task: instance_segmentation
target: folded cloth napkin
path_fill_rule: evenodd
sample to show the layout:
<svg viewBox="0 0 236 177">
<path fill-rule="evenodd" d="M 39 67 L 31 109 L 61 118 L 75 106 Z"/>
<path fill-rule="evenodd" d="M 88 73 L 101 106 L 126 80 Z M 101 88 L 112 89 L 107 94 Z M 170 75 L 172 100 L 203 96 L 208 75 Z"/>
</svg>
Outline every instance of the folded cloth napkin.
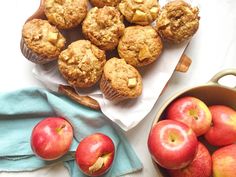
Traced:
<svg viewBox="0 0 236 177">
<path fill-rule="evenodd" d="M 137 171 L 142 169 L 142 165 L 129 143 L 122 133 L 117 129 L 115 130 L 110 123 L 102 113 L 84 107 L 57 93 L 49 92 L 45 89 L 31 88 L 8 93 L 0 93 L 0 167 L 0 171 L 30 171 L 34 170 L 63 161 L 66 168 L 67 167 L 72 177 L 85 177 L 78 168 L 75 162 L 73 154 L 77 147 L 79 142 L 86 136 L 96 132 L 101 132 L 111 137 L 116 147 L 116 156 L 112 168 L 103 176 L 108 177 L 113 177 L 120 176 Z M 33 127 L 41 120 L 50 116 L 58 116 L 66 118 L 71 124 L 74 130 L 74 139 L 69 152 L 60 159 L 53 161 L 44 161 L 36 157 L 33 153 L 30 146 L 30 138 Z"/>
</svg>

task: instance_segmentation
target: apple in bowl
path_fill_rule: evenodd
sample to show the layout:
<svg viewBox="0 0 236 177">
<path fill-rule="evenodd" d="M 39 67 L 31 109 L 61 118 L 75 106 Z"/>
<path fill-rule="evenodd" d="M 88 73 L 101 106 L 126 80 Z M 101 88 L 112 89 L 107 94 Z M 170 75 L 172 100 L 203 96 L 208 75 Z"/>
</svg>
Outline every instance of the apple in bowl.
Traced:
<svg viewBox="0 0 236 177">
<path fill-rule="evenodd" d="M 236 111 L 231 108 L 227 106 L 221 105 L 214 105 L 209 107 L 210 110 L 212 115 L 212 122 L 213 122 L 211 127 L 207 133 L 204 136 L 208 143 L 214 146 L 221 146 L 228 145 L 232 144 L 236 142 Z"/>
<path fill-rule="evenodd" d="M 213 170 L 213 177 L 236 177 L 235 168 L 236 170 L 236 144 L 234 144 L 220 148 L 217 150 L 212 154 Z"/>
<path fill-rule="evenodd" d="M 161 166 L 167 169 L 176 169 L 183 168 L 190 164 L 194 158 L 197 150 L 198 145 L 198 141 L 196 136 L 192 129 L 185 124 L 177 121 L 171 120 L 163 120 L 156 123 L 152 128 L 149 135 L 148 140 L 148 148 L 151 155 L 154 161 Z"/>
<path fill-rule="evenodd" d="M 187 166 L 183 168 L 174 170 L 168 170 L 170 177 L 210 177 L 212 173 L 212 161 L 211 156 L 207 148 L 203 144 L 199 142 L 196 155 L 192 162 Z"/>
<path fill-rule="evenodd" d="M 111 138 L 104 134 L 100 133 L 95 133 L 84 138 L 79 144 L 76 151 L 76 160 L 77 164 L 83 173 L 89 176 L 99 176 L 107 172 L 111 167 L 114 159 L 115 151 L 115 147 L 113 142 Z"/>
<path fill-rule="evenodd" d="M 206 133 L 210 128 L 212 120 L 212 117 L 210 112 L 206 104 L 198 98 L 190 96 L 186 96 L 177 99 L 172 102 L 168 107 L 166 111 L 167 116 L 166 114 L 167 119 L 175 120 L 184 123 L 194 130 L 193 131 L 196 133 L 196 136 L 200 136 Z"/>
<path fill-rule="evenodd" d="M 69 149 L 72 142 L 73 136 L 73 129 L 69 122 L 67 122 L 64 118 L 58 117 L 49 117 L 39 122 L 34 128 L 31 134 L 31 147 L 34 153 L 39 157 L 44 160 L 53 160 L 57 159 L 61 157 L 66 153 L 67 153 Z"/>
</svg>

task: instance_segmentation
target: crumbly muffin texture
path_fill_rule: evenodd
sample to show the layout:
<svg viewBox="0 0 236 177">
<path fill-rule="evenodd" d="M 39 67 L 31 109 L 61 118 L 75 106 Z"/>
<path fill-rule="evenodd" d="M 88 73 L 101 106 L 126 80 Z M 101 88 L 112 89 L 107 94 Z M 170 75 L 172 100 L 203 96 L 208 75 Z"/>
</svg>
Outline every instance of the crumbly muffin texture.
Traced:
<svg viewBox="0 0 236 177">
<path fill-rule="evenodd" d="M 156 60 L 157 60 L 161 53 L 163 48 L 163 45 L 161 39 L 158 34 L 152 26 L 131 26 L 126 28 L 124 34 L 121 39 L 118 46 L 118 52 L 120 57 L 125 59 L 126 62 L 136 67 L 139 67 L 144 66 L 150 64 Z"/>
<path fill-rule="evenodd" d="M 133 23 L 141 25 L 147 25 L 154 21 L 157 18 L 160 8 L 159 4 L 157 0 L 122 0 L 120 4 L 119 5 L 119 9 L 124 16 L 125 16 L 126 20 L 130 22 L 131 23 Z"/>
<path fill-rule="evenodd" d="M 108 60 L 104 67 L 104 72 L 103 76 L 108 83 L 109 81 L 109 83 L 114 90 L 126 98 L 134 98 L 142 94 L 142 79 L 138 71 L 132 66 L 126 63 L 124 59 L 113 58 L 109 60 Z"/>
<path fill-rule="evenodd" d="M 68 46 L 68 48 L 61 53 L 59 57 L 58 64 L 59 70 L 64 78 L 68 81 L 69 84 L 75 87 L 82 88 L 90 87 L 94 85 L 100 78 L 102 74 L 104 65 L 106 61 L 106 59 L 105 52 L 101 50 L 94 45 L 89 41 L 85 40 L 79 40 L 75 42 L 74 42 Z"/>
<path fill-rule="evenodd" d="M 157 20 L 157 29 L 162 38 L 166 41 L 170 43 L 180 43 L 185 41 L 189 39 L 195 34 L 198 29 L 199 25 L 199 9 L 196 7 L 192 7 L 187 3 L 181 0 L 176 0 L 168 3 L 163 7 L 159 16 Z"/>
<path fill-rule="evenodd" d="M 45 0 L 44 9 L 45 14 L 47 17 L 50 23 L 51 23 L 57 26 L 58 28 L 63 29 L 68 29 L 76 26 L 79 25 L 86 16 L 87 12 L 88 5 L 88 1 L 86 0 Z"/>
<path fill-rule="evenodd" d="M 118 10 L 114 7 L 104 6 L 106 7 L 101 8 L 93 7 L 89 12 L 83 23 L 82 28 L 83 33 L 87 39 L 88 38 L 94 44 L 100 48 L 104 50 L 113 50 L 118 44 L 120 36 L 122 35 L 125 27 L 123 23 L 123 19 L 122 16 Z"/>
<path fill-rule="evenodd" d="M 65 39 L 56 27 L 50 25 L 48 21 L 39 19 L 33 19 L 25 24 L 23 27 L 22 34 L 23 39 L 27 47 L 40 56 L 49 59 L 54 59 L 58 57 L 60 53 L 63 49 L 65 45 L 66 40 Z"/>
<path fill-rule="evenodd" d="M 91 2 L 93 6 L 99 7 L 110 6 L 117 6 L 120 2 L 122 0 L 90 0 L 90 2 Z"/>
</svg>

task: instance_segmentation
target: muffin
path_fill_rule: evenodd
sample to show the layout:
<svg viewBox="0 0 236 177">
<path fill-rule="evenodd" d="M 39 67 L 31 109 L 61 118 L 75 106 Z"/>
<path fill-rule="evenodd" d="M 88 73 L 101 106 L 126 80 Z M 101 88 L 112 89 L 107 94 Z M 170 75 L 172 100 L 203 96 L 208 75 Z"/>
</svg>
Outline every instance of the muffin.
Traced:
<svg viewBox="0 0 236 177">
<path fill-rule="evenodd" d="M 48 21 L 56 26 L 61 29 L 67 29 L 75 27 L 80 24 L 85 17 L 86 17 L 88 5 L 88 1 L 86 0 L 45 0 L 44 6 L 44 10 L 45 14 L 48 19 Z"/>
<path fill-rule="evenodd" d="M 123 34 L 125 26 L 124 26 L 123 22 L 123 18 L 119 11 L 114 7 L 106 6 L 102 8 L 93 7 L 89 12 L 83 23 L 82 28 L 83 33 L 85 36 L 87 38 L 94 44 L 103 50 L 113 50 L 118 44 L 120 36 Z"/>
<path fill-rule="evenodd" d="M 142 80 L 141 76 L 137 70 L 132 66 L 126 63 L 124 59 L 121 59 L 113 58 L 109 60 L 108 60 L 104 67 L 104 71 L 100 84 L 100 88 L 106 98 L 112 101 L 117 102 L 121 101 L 126 99 L 135 98 L 141 95 L 142 91 Z"/>
<path fill-rule="evenodd" d="M 200 19 L 198 15 L 200 10 L 196 7 L 192 7 L 187 3 L 181 0 L 176 0 L 168 3 L 161 9 L 161 12 L 157 20 L 157 29 L 162 38 L 166 41 L 170 43 L 180 43 L 188 40 L 195 34 L 198 29 L 199 25 L 199 19 Z"/>
<path fill-rule="evenodd" d="M 147 25 L 154 21 L 157 18 L 160 8 L 159 4 L 157 0 L 122 0 L 120 4 L 119 5 L 119 9 L 124 16 L 125 16 L 126 20 L 130 22 L 131 23 L 133 23 L 141 25 Z"/>
<path fill-rule="evenodd" d="M 131 26 L 126 28 L 124 34 L 119 42 L 118 49 L 119 56 L 124 59 L 127 63 L 133 66 L 138 67 L 145 66 L 152 63 L 159 58 L 160 54 L 162 53 L 163 45 L 161 39 L 158 34 L 152 26 Z"/>
<path fill-rule="evenodd" d="M 122 0 L 90 0 L 90 1 L 93 6 L 100 7 L 100 8 L 106 6 L 117 6 L 120 2 Z"/>
<path fill-rule="evenodd" d="M 65 39 L 56 27 L 50 25 L 48 21 L 39 19 L 34 19 L 24 24 L 22 32 L 21 46 L 21 50 L 24 56 L 31 61 L 38 64 L 44 64 L 52 61 L 58 58 L 58 57 L 60 53 L 63 49 L 65 45 L 66 40 Z"/>
<path fill-rule="evenodd" d="M 87 40 L 78 40 L 78 41 L 71 43 L 66 50 L 62 51 L 60 55 L 59 54 L 58 65 L 59 70 L 62 75 L 68 82 L 71 86 L 78 88 L 85 88 L 90 87 L 96 84 L 97 82 L 101 77 L 106 59 L 105 52 L 94 45 L 89 41 Z"/>
</svg>

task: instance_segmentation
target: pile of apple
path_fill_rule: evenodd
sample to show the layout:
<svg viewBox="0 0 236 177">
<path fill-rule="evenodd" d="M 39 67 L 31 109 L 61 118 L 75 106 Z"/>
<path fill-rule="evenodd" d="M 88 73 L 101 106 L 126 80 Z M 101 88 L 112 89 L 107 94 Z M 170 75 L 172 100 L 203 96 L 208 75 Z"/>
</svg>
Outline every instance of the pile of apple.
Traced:
<svg viewBox="0 0 236 177">
<path fill-rule="evenodd" d="M 72 142 L 73 136 L 73 129 L 70 123 L 63 118 L 57 117 L 50 117 L 43 120 L 36 125 L 33 130 L 31 136 L 31 147 L 34 153 L 39 157 L 44 160 L 55 160 L 60 158 L 68 152 L 70 148 Z M 108 136 L 101 133 L 95 133 L 84 138 L 79 144 L 77 148 L 75 156 L 78 166 L 85 175 L 92 176 L 99 176 L 107 172 L 110 168 L 114 159 L 115 149 L 114 143 Z"/>
<path fill-rule="evenodd" d="M 148 147 L 153 159 L 157 164 L 166 169 L 167 173 L 172 177 L 236 177 L 236 111 L 227 106 L 221 105 L 213 105 L 208 107 L 204 102 L 194 97 L 183 97 L 175 100 L 168 106 L 164 113 L 165 119 L 158 122 L 151 129 L 148 139 Z M 199 141 L 200 137 L 206 142 L 204 144 Z M 209 147 L 214 147 L 217 149 L 211 153 L 210 153 L 213 149 Z"/>
</svg>

